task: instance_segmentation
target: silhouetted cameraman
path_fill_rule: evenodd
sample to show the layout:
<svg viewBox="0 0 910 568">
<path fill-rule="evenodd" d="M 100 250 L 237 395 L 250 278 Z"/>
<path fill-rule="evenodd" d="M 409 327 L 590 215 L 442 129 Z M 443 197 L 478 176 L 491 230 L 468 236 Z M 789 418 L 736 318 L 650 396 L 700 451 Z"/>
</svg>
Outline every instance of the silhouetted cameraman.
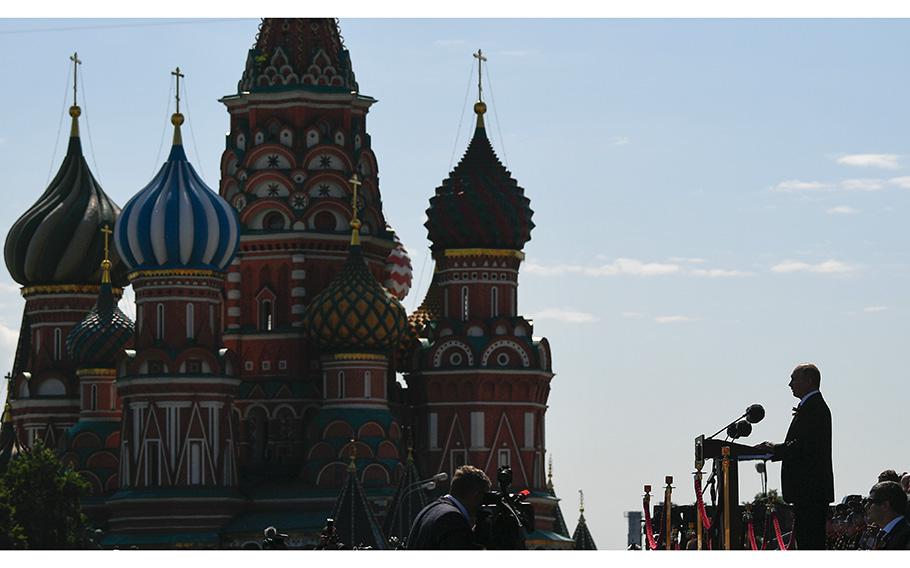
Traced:
<svg viewBox="0 0 910 568">
<path fill-rule="evenodd" d="M 474 541 L 472 527 L 478 511 L 483 503 L 484 495 L 490 490 L 491 484 L 489 479 L 483 471 L 468 464 L 458 468 L 454 473 L 450 488 L 450 493 L 429 504 L 419 513 L 412 526 L 407 542 L 408 550 L 469 550 L 478 548 Z"/>
<path fill-rule="evenodd" d="M 285 541 L 288 537 L 288 535 L 279 533 L 273 525 L 265 529 L 264 534 L 264 538 L 262 542 L 262 550 L 286 550 L 287 548 Z"/>
</svg>

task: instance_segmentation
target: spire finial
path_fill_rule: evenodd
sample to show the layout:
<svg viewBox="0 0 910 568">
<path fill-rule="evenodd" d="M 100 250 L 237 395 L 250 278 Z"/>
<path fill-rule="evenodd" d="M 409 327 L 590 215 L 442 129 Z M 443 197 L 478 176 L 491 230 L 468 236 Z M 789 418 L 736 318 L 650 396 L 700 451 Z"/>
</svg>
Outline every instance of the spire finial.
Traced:
<svg viewBox="0 0 910 568">
<path fill-rule="evenodd" d="M 102 275 L 101 284 L 111 284 L 110 272 L 112 264 L 109 258 L 109 236 L 113 233 L 108 224 L 104 224 L 100 230 L 104 235 L 104 258 L 101 263 Z"/>
<path fill-rule="evenodd" d="M 358 187 L 363 184 L 359 179 L 358 175 L 355 172 L 352 177 L 348 180 L 351 185 L 352 191 L 352 219 L 350 223 L 352 230 L 351 240 L 350 244 L 353 246 L 360 246 L 360 240 L 359 231 L 362 225 L 358 217 Z"/>
<path fill-rule="evenodd" d="M 487 61 L 487 57 L 483 55 L 482 50 L 478 49 L 478 51 L 472 55 L 478 60 L 478 100 L 474 106 L 474 110 L 477 115 L 477 128 L 484 128 L 484 124 L 483 115 L 487 109 L 486 105 L 483 101 L 482 96 L 482 67 L 484 62 Z"/>
<path fill-rule="evenodd" d="M 407 449 L 407 463 L 410 464 L 414 462 L 413 451 L 413 445 L 409 443 Z"/>
<path fill-rule="evenodd" d="M 78 137 L 79 135 L 78 123 L 77 119 L 81 114 L 81 110 L 77 103 L 78 66 L 82 64 L 82 62 L 78 57 L 78 53 L 76 52 L 69 58 L 73 63 L 74 70 L 73 95 L 73 105 L 69 108 L 69 113 L 73 120 L 71 128 L 71 137 Z"/>
<path fill-rule="evenodd" d="M 579 490 L 579 500 L 580 498 L 579 506 L 579 510 L 581 515 L 583 515 L 584 511 L 584 499 L 583 490 Z"/>
<path fill-rule="evenodd" d="M 172 124 L 175 126 L 173 144 L 176 145 L 182 145 L 182 137 L 180 127 L 184 121 L 184 117 L 180 112 L 179 104 L 180 102 L 180 79 L 185 76 L 180 70 L 179 66 L 170 73 L 176 77 L 176 112 L 172 115 L 171 120 Z"/>
<path fill-rule="evenodd" d="M 350 459 L 348 467 L 348 472 L 352 472 L 356 471 L 356 447 L 354 444 L 355 440 L 352 438 L 350 441 L 351 448 Z"/>
</svg>

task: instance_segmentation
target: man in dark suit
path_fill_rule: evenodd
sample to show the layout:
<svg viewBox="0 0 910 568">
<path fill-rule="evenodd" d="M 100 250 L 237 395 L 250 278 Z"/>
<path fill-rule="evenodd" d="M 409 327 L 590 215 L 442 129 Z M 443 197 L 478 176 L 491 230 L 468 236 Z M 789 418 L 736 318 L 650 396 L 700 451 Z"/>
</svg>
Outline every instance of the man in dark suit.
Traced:
<svg viewBox="0 0 910 568">
<path fill-rule="evenodd" d="M 406 547 L 411 550 L 469 550 L 478 548 L 474 542 L 472 530 L 473 521 L 483 501 L 484 494 L 490 490 L 491 484 L 489 479 L 483 471 L 470 465 L 460 466 L 455 472 L 450 487 L 450 493 L 429 504 L 418 514 L 411 528 Z"/>
<path fill-rule="evenodd" d="M 827 508 L 834 498 L 834 486 L 832 460 L 832 438 L 831 413 L 819 390 L 821 377 L 818 368 L 813 364 L 800 364 L 793 370 L 789 384 L 793 396 L 801 400 L 794 410 L 793 418 L 784 442 L 780 444 L 766 442 L 760 446 L 772 454 L 772 460 L 781 462 L 782 496 L 785 501 L 793 505 L 794 519 L 794 533 L 797 548 L 801 550 L 824 550 L 826 537 L 825 529 Z"/>
<path fill-rule="evenodd" d="M 893 481 L 884 481 L 876 484 L 871 488 L 866 506 L 868 519 L 881 528 L 876 544 L 876 549 L 895 550 L 910 550 L 910 523 L 906 520 L 907 506 L 906 496 L 898 483 Z"/>
</svg>

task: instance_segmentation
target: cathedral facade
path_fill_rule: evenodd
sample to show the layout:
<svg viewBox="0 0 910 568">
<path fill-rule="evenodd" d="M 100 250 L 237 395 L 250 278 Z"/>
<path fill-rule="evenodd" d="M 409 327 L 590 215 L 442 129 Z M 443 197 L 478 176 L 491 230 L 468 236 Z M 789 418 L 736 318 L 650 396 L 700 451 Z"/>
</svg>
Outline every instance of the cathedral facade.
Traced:
<svg viewBox="0 0 910 568">
<path fill-rule="evenodd" d="M 550 346 L 519 311 L 518 275 L 533 225 L 529 198 L 497 157 L 485 131 L 483 101 L 475 103 L 476 129 L 462 159 L 430 197 L 426 224 L 436 268 L 421 306 L 409 315 L 401 303 L 411 287 L 411 260 L 384 216 L 377 162 L 366 123 L 374 99 L 361 93 L 335 19 L 263 19 L 235 92 L 221 99 L 230 117 L 218 188 L 208 188 L 183 153 L 180 106 L 172 117 L 174 145 L 158 173 L 120 209 L 103 191 L 82 157 L 78 105 L 71 106 L 72 127 L 67 155 L 51 185 L 9 231 L 4 252 L 9 273 L 21 285 L 25 306 L 4 415 L 0 461 L 40 441 L 59 449 L 66 463 L 83 473 L 93 487 L 84 507 L 109 547 L 252 547 L 270 524 L 290 536 L 291 547 L 313 547 L 328 516 L 334 518 L 342 543 L 387 549 L 389 537 L 404 538 L 415 515 L 431 498 L 445 493 L 453 471 L 465 463 L 482 468 L 494 481 L 498 467 L 511 466 L 514 490 L 527 489 L 537 517 L 528 548 L 574 548 L 546 470 L 545 420 L 552 370 Z M 124 286 L 135 291 L 135 323 L 116 307 Z"/>
</svg>

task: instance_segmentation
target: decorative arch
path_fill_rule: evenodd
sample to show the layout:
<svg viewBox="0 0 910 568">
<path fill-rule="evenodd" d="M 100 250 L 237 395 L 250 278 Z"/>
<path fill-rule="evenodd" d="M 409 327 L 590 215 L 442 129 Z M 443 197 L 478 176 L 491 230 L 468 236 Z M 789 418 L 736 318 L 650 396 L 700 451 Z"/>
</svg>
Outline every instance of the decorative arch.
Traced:
<svg viewBox="0 0 910 568">
<path fill-rule="evenodd" d="M 338 453 L 338 459 L 348 459 L 352 454 L 352 450 L 356 451 L 356 458 L 374 458 L 374 451 L 366 444 L 357 440 L 355 440 L 344 445 Z"/>
<path fill-rule="evenodd" d="M 60 378 L 54 377 L 45 377 L 37 385 L 34 395 L 39 397 L 44 396 L 65 396 L 67 393 L 67 389 L 65 383 Z"/>
<path fill-rule="evenodd" d="M 389 441 L 387 440 L 380 443 L 377 450 L 377 457 L 381 459 L 399 459 L 399 452 L 397 446 Z"/>
<path fill-rule="evenodd" d="M 481 358 L 481 366 L 484 367 L 488 366 L 490 357 L 498 350 L 503 349 L 514 351 L 519 358 L 524 368 L 530 367 L 530 359 L 529 355 L 521 345 L 514 340 L 500 339 L 489 345 L 484 352 Z"/>
<path fill-rule="evenodd" d="M 240 220 L 243 225 L 253 230 L 285 230 L 290 229 L 293 220 L 296 216 L 292 209 L 282 200 L 272 198 L 258 199 L 255 203 L 244 208 L 240 215 Z M 271 227 L 265 226 L 270 213 L 279 213 L 283 219 L 282 227 Z"/>
<path fill-rule="evenodd" d="M 335 451 L 330 445 L 324 442 L 318 442 L 310 450 L 307 457 L 308 460 L 330 460 L 335 458 Z"/>
<path fill-rule="evenodd" d="M 258 170 L 271 169 L 283 169 L 281 170 L 294 169 L 297 165 L 293 153 L 287 148 L 279 144 L 271 143 L 264 143 L 258 145 L 252 150 L 246 156 L 243 164 L 245 168 Z M 278 162 L 268 159 L 274 156 L 278 156 Z M 277 167 L 269 164 L 278 163 Z"/>
<path fill-rule="evenodd" d="M 345 478 L 347 470 L 347 465 L 342 462 L 334 462 L 324 466 L 318 473 L 316 477 L 316 485 L 320 487 L 332 487 L 341 485 Z"/>
<path fill-rule="evenodd" d="M 99 436 L 92 432 L 84 431 L 76 435 L 73 440 L 71 446 L 73 449 L 92 448 L 97 448 L 102 446 L 101 440 Z"/>
<path fill-rule="evenodd" d="M 261 170 L 254 173 L 247 181 L 245 187 L 246 193 L 254 194 L 259 198 L 286 198 L 293 189 L 291 181 L 284 176 L 273 170 Z"/>
<path fill-rule="evenodd" d="M 305 169 L 313 171 L 319 171 L 332 170 L 346 172 L 354 171 L 353 165 L 345 152 L 336 146 L 322 144 L 311 147 L 301 163 Z"/>
<path fill-rule="evenodd" d="M 103 485 L 100 478 L 93 472 L 86 470 L 80 470 L 79 472 L 82 476 L 89 484 L 89 495 L 98 496 L 104 493 Z"/>
<path fill-rule="evenodd" d="M 117 457 L 113 452 L 107 451 L 98 451 L 89 456 L 86 462 L 86 468 L 95 470 L 96 469 L 109 469 L 116 470 L 119 465 L 119 461 Z"/>
<path fill-rule="evenodd" d="M 310 227 L 320 232 L 344 232 L 348 226 L 350 215 L 350 210 L 337 201 L 328 201 L 324 200 L 311 206 L 304 220 L 307 227 Z M 327 217 L 322 214 L 328 214 L 332 216 L 333 223 L 330 227 L 326 222 Z"/>
<path fill-rule="evenodd" d="M 360 439 L 371 437 L 385 438 L 385 434 L 384 429 L 376 422 L 372 421 L 366 423 L 359 428 L 357 434 L 357 438 Z"/>
<path fill-rule="evenodd" d="M 370 464 L 365 467 L 361 476 L 362 483 L 367 486 L 387 485 L 391 483 L 389 474 L 385 467 L 379 464 Z"/>
<path fill-rule="evenodd" d="M 442 343 L 437 347 L 433 356 L 432 365 L 435 369 L 442 366 L 462 366 L 464 363 L 456 364 L 451 361 L 451 353 L 447 357 L 446 353 L 451 350 L 456 350 L 464 356 L 466 360 L 467 366 L 474 366 L 474 357 L 473 352 L 469 346 L 461 340 L 452 339 Z"/>
<path fill-rule="evenodd" d="M 347 439 L 354 438 L 354 432 L 351 426 L 346 422 L 339 420 L 337 420 L 330 423 L 324 428 L 322 438 L 325 439 L 342 437 Z"/>
</svg>

